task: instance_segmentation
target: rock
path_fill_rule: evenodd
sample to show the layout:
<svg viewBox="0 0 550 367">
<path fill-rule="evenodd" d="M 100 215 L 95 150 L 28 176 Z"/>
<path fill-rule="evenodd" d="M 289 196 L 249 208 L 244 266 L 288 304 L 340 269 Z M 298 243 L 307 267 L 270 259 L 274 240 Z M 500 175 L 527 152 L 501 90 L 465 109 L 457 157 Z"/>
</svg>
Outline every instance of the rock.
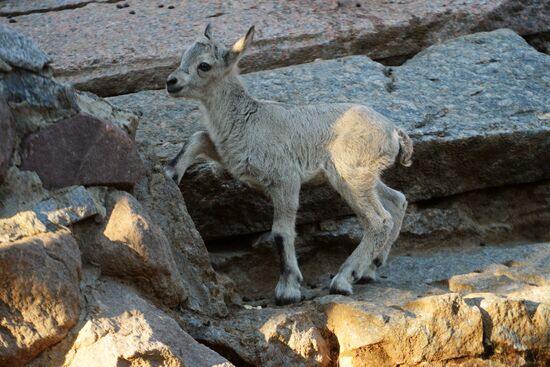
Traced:
<svg viewBox="0 0 550 367">
<path fill-rule="evenodd" d="M 74 117 L 64 120 L 27 137 L 23 144 L 23 152 L 21 169 L 36 171 L 40 177 L 45 187 L 50 188 L 62 187 L 72 185 L 110 185 L 122 187 L 132 187 L 143 174 L 143 166 L 132 141 L 125 132 L 113 124 L 87 115 L 79 115 Z"/>
<path fill-rule="evenodd" d="M 8 168 L 15 143 L 15 124 L 12 115 L 6 102 L 0 94 L 0 184 L 4 181 L 7 174 Z"/>
<path fill-rule="evenodd" d="M 49 12 L 58 10 L 73 9 L 85 6 L 90 3 L 95 2 L 113 2 L 113 0 L 43 0 L 39 2 L 32 0 L 5 0 L 1 6 L 0 4 L 0 16 L 16 16 L 25 14 Z"/>
<path fill-rule="evenodd" d="M 523 352 L 527 351 L 545 356 L 547 362 L 550 360 L 550 354 L 548 350 L 550 342 L 550 304 L 539 304 L 526 301 L 509 300 L 489 295 L 483 298 L 480 303 L 480 307 L 489 319 L 485 324 L 485 333 L 486 337 L 493 347 L 495 354 L 500 355 L 512 354 L 515 352 Z"/>
<path fill-rule="evenodd" d="M 531 35 L 525 37 L 528 42 L 539 51 L 548 54 L 550 54 L 550 32 L 545 32 L 547 33 L 543 33 Z"/>
<path fill-rule="evenodd" d="M 68 367 L 104 366 L 105 367 L 125 365 L 140 366 L 165 366 L 228 367 L 233 365 L 214 351 L 197 342 L 182 329 L 174 319 L 139 296 L 131 288 L 109 281 L 100 281 L 87 292 L 88 307 L 92 310 L 80 324 L 78 334 L 64 360 L 63 366 Z"/>
<path fill-rule="evenodd" d="M 290 315 L 284 313 L 271 317 L 261 327 L 260 331 L 264 336 L 266 345 L 265 350 L 262 352 L 265 366 L 274 366 L 278 365 L 287 366 L 329 366 L 331 363 L 331 353 L 330 346 L 324 338 L 321 330 L 318 329 L 311 319 L 312 316 L 305 312 L 301 313 L 297 312 Z"/>
<path fill-rule="evenodd" d="M 63 231 L 54 233 L 48 233 L 14 242 L 0 245 L 0 338 L 1 348 L 0 353 L 0 366 L 22 366 L 44 350 L 62 340 L 70 329 L 77 323 L 80 311 L 79 286 L 81 262 L 77 244 L 68 232 Z"/>
<path fill-rule="evenodd" d="M 194 311 L 214 316 L 225 316 L 228 312 L 224 298 L 227 297 L 231 298 L 231 285 L 222 286 L 217 275 L 210 264 L 208 252 L 187 211 L 185 202 L 176 184 L 164 176 L 160 167 L 148 168 L 148 176 L 135 186 L 135 196 L 149 213 L 152 221 L 161 228 L 167 238 L 170 245 L 180 274 L 184 281 L 188 295 L 186 307 Z M 148 163 L 152 164 L 157 159 L 146 154 Z"/>
<path fill-rule="evenodd" d="M 111 122 L 126 132 L 134 141 L 139 119 L 138 115 L 132 113 L 114 106 L 105 100 L 91 93 L 83 92 L 77 92 L 76 94 L 77 102 L 80 112 L 86 114 L 91 115 L 99 119 Z"/>
<path fill-rule="evenodd" d="M 307 274 L 302 290 L 308 301 L 280 308 L 276 307 L 272 296 L 255 298 L 246 302 L 249 307 L 234 312 L 224 319 L 207 320 L 184 311 L 182 321 L 191 335 L 227 356 L 236 364 L 269 366 L 286 365 L 323 365 L 328 355 L 331 362 L 343 366 L 483 366 L 544 365 L 549 360 L 548 319 L 547 307 L 550 303 L 550 288 L 543 275 L 548 273 L 550 242 L 509 247 L 438 248 L 427 251 L 417 251 L 407 256 L 391 256 L 387 266 L 380 269 L 380 279 L 365 285 L 355 285 L 353 297 L 327 295 L 330 277 L 322 278 L 314 288 L 309 287 Z M 472 274 L 482 275 L 490 273 L 492 269 L 500 269 L 513 282 L 523 282 L 523 287 L 484 286 L 482 294 L 475 288 L 456 294 L 453 285 L 453 279 Z M 317 265 L 327 271 L 333 271 L 317 258 Z M 519 317 L 518 324 L 511 325 L 515 316 Z"/>
<path fill-rule="evenodd" d="M 83 256 L 83 261 L 98 266 L 103 274 L 119 277 L 130 281 L 143 291 L 154 296 L 162 303 L 170 307 L 177 307 L 187 299 L 187 294 L 184 283 L 178 271 L 169 242 L 161 229 L 151 219 L 147 212 L 134 197 L 127 193 L 118 191 L 114 191 L 107 194 L 105 200 L 108 211 L 105 223 L 99 224 L 90 222 L 77 225 L 74 230 L 79 242 Z"/>
<path fill-rule="evenodd" d="M 21 70 L 14 70 L 13 72 L 3 75 L 0 79 L 0 91 L 4 93 L 11 111 L 16 122 L 16 128 L 19 141 L 26 135 L 58 121 L 75 115 L 79 109 L 77 102 L 75 91 L 71 88 L 52 79 L 43 75 L 39 75 Z"/>
<path fill-rule="evenodd" d="M 474 357 L 483 353 L 483 330 L 480 309 L 468 306 L 456 293 L 447 295 L 427 297 L 409 303 L 402 308 L 398 307 L 384 309 L 364 303 L 359 304 L 352 302 L 339 302 L 327 304 L 327 325 L 337 338 L 340 346 L 339 366 L 392 365 L 409 364 L 467 357 Z"/>
<path fill-rule="evenodd" d="M 538 181 L 550 177 L 549 166 L 541 163 L 550 160 L 550 133 L 546 108 L 550 103 L 546 82 L 550 68 L 550 58 L 534 50 L 520 37 L 507 29 L 462 37 L 427 49 L 400 67 L 389 69 L 362 56 L 325 61 L 244 75 L 244 80 L 253 96 L 260 98 L 292 103 L 357 102 L 368 104 L 394 120 L 408 131 L 415 141 L 414 165 L 407 169 L 397 167 L 387 172 L 385 179 L 391 186 L 404 191 L 410 202 L 442 197 L 485 188 Z M 205 240 L 265 231 L 270 229 L 272 208 L 265 197 L 229 178 L 216 176 L 208 165 L 196 165 L 180 184 L 191 215 Z M 164 91 L 147 91 L 110 98 L 109 102 L 132 110 L 146 105 L 136 137 L 137 141 L 152 144 L 160 158 L 167 160 L 175 156 L 190 134 L 201 128 L 197 106 L 189 102 L 168 97 Z M 350 210 L 332 189 L 326 186 L 303 188 L 298 223 L 311 223 L 351 214 Z"/>
<path fill-rule="evenodd" d="M 463 34 L 509 27 L 521 34 L 548 32 L 549 18 L 545 3 L 538 1 L 491 0 L 481 3 L 459 3 L 448 0 L 430 4 L 417 0 L 404 3 L 383 1 L 360 2 L 363 6 L 337 6 L 335 1 L 321 1 L 309 6 L 297 3 L 281 4 L 275 1 L 238 3 L 232 2 L 221 4 L 216 1 L 197 3 L 186 3 L 160 8 L 157 3 L 146 0 L 135 0 L 131 2 L 133 14 L 110 3 L 90 3 L 83 7 L 43 14 L 37 13 L 19 16 L 12 26 L 25 32 L 40 44 L 52 55 L 57 75 L 74 83 L 78 88 L 102 95 L 115 95 L 146 89 L 157 89 L 163 87 L 166 77 L 178 64 L 182 48 L 201 33 L 207 20 L 213 23 L 215 35 L 229 43 L 239 38 L 252 23 L 257 25 L 256 47 L 242 61 L 244 71 L 254 71 L 313 61 L 318 58 L 331 58 L 353 54 L 365 54 L 374 59 L 382 59 L 391 62 L 400 61 L 428 46 Z"/>
<path fill-rule="evenodd" d="M 3 24 L 0 24 L 0 43 L 2 46 L 0 49 L 0 59 L 12 66 L 38 73 L 46 73 L 51 60 L 47 54 L 30 38 Z"/>
<path fill-rule="evenodd" d="M 2 216 L 7 214 L 5 218 L 0 217 L 0 244 L 8 243 L 25 237 L 58 230 L 84 219 L 100 213 L 102 209 L 89 192 L 83 186 L 78 186 L 57 191 L 45 197 L 42 201 L 36 202 L 29 206 L 16 206 L 17 213 L 9 212 L 10 207 L 5 207 L 6 211 L 2 210 Z M 4 190 L 0 189 L 0 200 L 5 196 Z"/>
</svg>

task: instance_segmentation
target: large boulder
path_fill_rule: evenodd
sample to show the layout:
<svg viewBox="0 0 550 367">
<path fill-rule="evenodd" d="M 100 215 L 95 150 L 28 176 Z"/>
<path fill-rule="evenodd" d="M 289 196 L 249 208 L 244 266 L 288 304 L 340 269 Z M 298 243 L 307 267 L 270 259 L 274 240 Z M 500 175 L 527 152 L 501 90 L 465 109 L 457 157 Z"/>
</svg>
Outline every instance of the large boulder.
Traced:
<svg viewBox="0 0 550 367">
<path fill-rule="evenodd" d="M 550 66 L 550 57 L 535 50 L 510 29 L 461 37 L 426 49 L 403 65 L 390 69 L 363 56 L 356 56 L 243 75 L 251 94 L 259 98 L 294 103 L 356 102 L 367 104 L 391 118 L 411 135 L 415 143 L 414 163 L 411 168 L 396 167 L 386 173 L 385 179 L 392 186 L 405 192 L 410 202 L 447 196 L 489 187 L 538 181 L 550 177 L 550 166 L 544 163 L 550 160 L 550 116 L 548 112 L 550 96 L 547 92 Z M 210 166 L 202 164 L 192 168 L 180 184 L 190 212 L 203 238 L 210 239 L 264 231 L 270 229 L 272 209 L 267 198 L 227 177 L 214 174 Z M 199 109 L 191 102 L 171 98 L 163 91 L 145 91 L 108 99 L 113 103 L 129 109 L 142 109 L 143 115 L 136 137 L 137 141 L 152 144 L 160 158 L 167 160 L 173 157 L 194 131 L 201 129 Z M 352 214 L 349 208 L 329 186 L 303 189 L 297 223 L 310 223 L 345 215 Z"/>
<path fill-rule="evenodd" d="M 61 345 L 64 353 L 60 356 L 53 351 L 43 358 L 38 359 L 30 365 L 43 366 L 86 367 L 100 366 L 104 367 L 133 366 L 166 366 L 227 367 L 234 366 L 218 354 L 196 341 L 183 330 L 174 319 L 138 295 L 133 289 L 109 280 L 99 280 L 89 287 L 85 293 L 90 312 L 85 315 L 79 324 L 77 332 L 72 336 L 70 345 Z"/>
<path fill-rule="evenodd" d="M 23 365 L 47 348 L 61 341 L 78 321 L 80 310 L 80 292 L 79 287 L 81 267 L 80 253 L 77 244 L 69 232 L 61 231 L 44 234 L 0 245 L 0 346 L 0 365 L 14 367 Z"/>
<path fill-rule="evenodd" d="M 157 89 L 163 86 L 167 75 L 178 65 L 182 48 L 200 35 L 206 22 L 212 22 L 216 35 L 228 43 L 233 42 L 243 35 L 251 24 L 256 24 L 257 33 L 255 46 L 242 62 L 244 71 L 254 71 L 313 61 L 317 58 L 331 58 L 353 54 L 367 54 L 370 58 L 398 62 L 432 44 L 461 35 L 505 27 L 511 28 L 521 34 L 541 33 L 549 30 L 550 19 L 546 1 L 532 0 L 518 2 L 514 0 L 493 0 L 475 3 L 446 0 L 430 3 L 420 0 L 406 1 L 344 1 L 324 0 L 305 5 L 301 3 L 269 1 L 255 2 L 221 2 L 212 0 L 198 3 L 190 2 L 175 3 L 171 6 L 145 0 L 134 0 L 126 7 L 108 2 L 93 2 L 78 8 L 17 16 L 12 26 L 37 40 L 54 59 L 53 65 L 58 75 L 76 84 L 78 88 L 104 95 L 116 95 L 144 89 Z"/>
<path fill-rule="evenodd" d="M 176 266 L 170 245 L 162 230 L 151 219 L 149 215 L 135 198 L 126 192 L 114 191 L 106 194 L 104 200 L 108 209 L 106 220 L 102 223 L 86 222 L 74 227 L 75 234 L 79 240 L 83 257 L 83 261 L 98 266 L 103 274 L 114 276 L 131 281 L 139 288 L 145 292 L 156 297 L 162 303 L 170 307 L 177 307 L 187 299 L 185 285 Z"/>
<path fill-rule="evenodd" d="M 154 164 L 157 160 L 154 156 L 148 155 L 147 176 L 135 187 L 135 196 L 150 215 L 152 222 L 162 229 L 171 247 L 178 270 L 184 281 L 188 295 L 186 306 L 196 312 L 218 316 L 225 316 L 228 312 L 225 302 L 225 298 L 232 298 L 232 286 L 214 272 L 209 260 L 209 254 L 187 210 L 186 204 L 179 189 L 173 181 L 165 177 L 160 166 Z"/>
<path fill-rule="evenodd" d="M 142 176 L 144 172 L 143 165 L 131 138 L 122 130 L 110 122 L 86 115 L 78 115 L 61 121 L 27 137 L 22 146 L 22 158 L 21 169 L 34 171 L 38 173 L 45 187 L 50 188 L 56 188 L 74 185 L 107 185 L 123 187 L 132 187 Z"/>
</svg>

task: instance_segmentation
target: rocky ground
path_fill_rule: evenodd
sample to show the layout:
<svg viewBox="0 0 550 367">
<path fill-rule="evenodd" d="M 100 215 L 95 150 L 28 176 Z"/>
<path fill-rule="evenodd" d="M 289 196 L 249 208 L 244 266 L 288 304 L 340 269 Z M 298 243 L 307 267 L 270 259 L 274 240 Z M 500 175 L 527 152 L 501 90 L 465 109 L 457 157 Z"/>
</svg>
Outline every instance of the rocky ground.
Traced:
<svg viewBox="0 0 550 367">
<path fill-rule="evenodd" d="M 546 366 L 550 361 L 550 57 L 548 51 L 550 4 L 546 1 L 488 1 L 480 2 L 368 1 L 262 2 L 192 3 L 157 1 L 41 0 L 0 2 L 0 366 Z M 244 80 L 253 96 L 291 103 L 350 101 L 368 104 L 399 123 L 415 141 L 414 166 L 389 170 L 384 180 L 407 195 L 409 205 L 400 237 L 376 280 L 355 286 L 353 297 L 328 295 L 329 280 L 359 241 L 362 231 L 351 211 L 328 186 L 303 187 L 299 217 L 297 251 L 305 280 L 300 304 L 277 308 L 272 297 L 278 274 L 278 258 L 269 234 L 272 207 L 267 199 L 205 163 L 194 166 L 179 187 L 162 175 L 162 167 L 200 127 L 200 112 L 194 103 L 169 98 L 161 88 L 166 75 L 175 67 L 184 44 L 194 38 L 209 21 L 220 38 L 232 42 L 254 22 L 259 34 L 249 55 L 243 59 Z"/>
</svg>

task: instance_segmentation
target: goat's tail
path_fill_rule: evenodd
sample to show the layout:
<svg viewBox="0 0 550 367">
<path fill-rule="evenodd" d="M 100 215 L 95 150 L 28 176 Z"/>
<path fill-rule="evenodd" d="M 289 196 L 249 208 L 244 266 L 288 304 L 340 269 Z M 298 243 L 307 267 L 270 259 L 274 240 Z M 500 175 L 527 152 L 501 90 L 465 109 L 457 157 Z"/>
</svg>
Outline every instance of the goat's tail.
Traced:
<svg viewBox="0 0 550 367">
<path fill-rule="evenodd" d="M 398 136 L 400 148 L 398 155 L 398 157 L 400 164 L 406 167 L 411 166 L 412 162 L 411 158 L 413 153 L 413 144 L 412 139 L 408 136 L 406 132 L 398 128 L 396 128 Z"/>
</svg>

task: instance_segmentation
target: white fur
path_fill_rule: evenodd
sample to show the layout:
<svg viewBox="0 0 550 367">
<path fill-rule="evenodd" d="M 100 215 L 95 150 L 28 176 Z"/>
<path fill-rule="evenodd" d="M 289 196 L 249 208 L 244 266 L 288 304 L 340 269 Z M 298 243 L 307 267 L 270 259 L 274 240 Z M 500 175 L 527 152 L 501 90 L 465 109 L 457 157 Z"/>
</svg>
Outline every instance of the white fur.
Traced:
<svg viewBox="0 0 550 367">
<path fill-rule="evenodd" d="M 276 288 L 276 300 L 281 304 L 299 301 L 302 276 L 299 270 L 294 248 L 295 222 L 301 184 L 320 177 L 324 178 L 341 194 L 363 223 L 365 234 L 359 246 L 345 262 L 330 284 L 332 293 L 352 294 L 352 283 L 363 277 L 374 277 L 374 263 L 384 263 L 391 245 L 398 236 L 406 206 L 404 195 L 384 185 L 380 179 L 382 171 L 393 164 L 398 157 L 403 165 L 409 165 L 413 147 L 410 138 L 386 118 L 369 107 L 355 104 L 339 104 L 295 105 L 256 100 L 247 93 L 238 76 L 236 64 L 252 40 L 254 27 L 229 49 L 214 41 L 208 27 L 205 36 L 189 47 L 182 57 L 181 66 L 168 77 L 171 96 L 195 99 L 201 102 L 206 131 L 195 133 L 188 144 L 166 168 L 166 173 L 179 183 L 186 170 L 201 155 L 221 163 L 236 178 L 267 193 L 273 201 L 274 211 L 273 234 L 279 237 L 281 260 L 281 277 Z M 198 67 L 202 63 L 208 63 L 212 68 L 205 72 Z"/>
</svg>

